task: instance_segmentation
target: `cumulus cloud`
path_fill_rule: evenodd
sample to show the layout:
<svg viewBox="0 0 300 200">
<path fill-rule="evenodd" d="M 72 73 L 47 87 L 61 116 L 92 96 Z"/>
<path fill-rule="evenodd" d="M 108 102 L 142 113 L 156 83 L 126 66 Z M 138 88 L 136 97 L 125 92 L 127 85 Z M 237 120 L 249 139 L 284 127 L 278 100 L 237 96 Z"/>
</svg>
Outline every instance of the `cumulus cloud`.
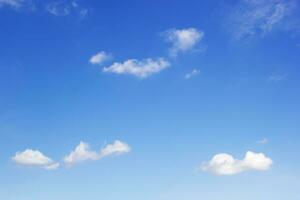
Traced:
<svg viewBox="0 0 300 200">
<path fill-rule="evenodd" d="M 159 72 L 169 67 L 170 63 L 166 60 L 164 58 L 160 58 L 156 59 L 149 58 L 147 59 L 139 60 L 135 59 L 131 59 L 127 60 L 122 63 L 116 62 L 111 65 L 111 66 L 103 68 L 103 71 L 106 72 L 120 74 L 128 74 L 133 75 L 140 78 L 145 78 L 151 75 Z"/>
<path fill-rule="evenodd" d="M 72 165 L 76 163 L 88 160 L 95 160 L 99 159 L 97 152 L 91 151 L 90 148 L 89 144 L 81 141 L 77 147 L 72 151 L 71 152 L 69 155 L 65 156 L 64 161 L 67 165 Z"/>
<path fill-rule="evenodd" d="M 129 153 L 131 149 L 129 145 L 125 143 L 118 140 L 117 139 L 114 143 L 106 145 L 103 149 L 101 149 L 99 157 L 101 158 L 106 156 L 113 155 L 118 155 L 126 153 Z"/>
<path fill-rule="evenodd" d="M 16 163 L 21 165 L 34 166 L 42 167 L 42 168 L 50 170 L 56 169 L 59 167 L 59 163 L 53 161 L 53 160 L 46 156 L 44 154 L 37 150 L 26 149 L 25 151 L 21 152 L 17 152 L 13 158 L 12 156 L 12 160 Z"/>
<path fill-rule="evenodd" d="M 103 63 L 108 60 L 110 60 L 112 56 L 104 51 L 101 51 L 91 57 L 89 61 L 91 64 L 95 65 L 99 65 Z"/>
<path fill-rule="evenodd" d="M 197 69 L 193 69 L 192 71 L 186 74 L 185 74 L 184 78 L 187 79 L 189 79 L 193 77 L 198 75 L 200 72 L 201 71 Z"/>
<path fill-rule="evenodd" d="M 180 52 L 185 52 L 189 50 L 194 49 L 197 44 L 202 40 L 204 36 L 204 32 L 196 29 L 194 28 L 189 28 L 185 29 L 171 29 L 167 31 L 162 34 L 163 36 L 167 42 L 171 43 L 172 46 L 170 50 L 170 55 L 172 56 L 176 56 Z"/>
<path fill-rule="evenodd" d="M 211 172 L 217 175 L 232 175 L 247 171 L 252 171 L 250 170 L 259 171 L 264 171 L 269 169 L 273 163 L 273 161 L 262 153 L 256 153 L 249 151 L 248 151 L 245 156 L 242 160 L 235 159 L 232 155 L 223 153 L 215 155 L 209 162 L 204 162 L 201 167 L 203 171 L 206 171 Z"/>
<path fill-rule="evenodd" d="M 235 39 L 246 39 L 251 38 L 256 35 L 263 36 L 276 29 L 283 30 L 288 30 L 293 29 L 299 25 L 298 22 L 295 24 L 296 17 L 293 17 L 296 11 L 296 2 L 293 0 L 242 0 L 230 10 L 227 21 L 226 26 L 230 31 Z"/>
<path fill-rule="evenodd" d="M 69 155 L 65 156 L 64 161 L 67 166 L 71 166 L 77 163 L 90 160 L 91 161 L 99 160 L 107 156 L 112 155 L 119 155 L 130 152 L 130 146 L 127 144 L 118 140 L 117 140 L 110 144 L 107 145 L 98 152 L 90 150 L 90 148 L 89 144 L 84 142 L 80 142 L 80 143 Z"/>
</svg>

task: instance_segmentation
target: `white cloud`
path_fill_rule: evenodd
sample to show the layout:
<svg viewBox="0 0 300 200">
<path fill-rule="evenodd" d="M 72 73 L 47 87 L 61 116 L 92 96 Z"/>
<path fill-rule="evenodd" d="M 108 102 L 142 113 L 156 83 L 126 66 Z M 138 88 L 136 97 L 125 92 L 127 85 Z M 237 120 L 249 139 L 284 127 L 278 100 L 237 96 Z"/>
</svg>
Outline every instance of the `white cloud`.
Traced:
<svg viewBox="0 0 300 200">
<path fill-rule="evenodd" d="M 0 8 L 6 6 L 6 7 L 10 7 L 16 10 L 22 9 L 26 9 L 31 11 L 44 10 L 52 15 L 59 16 L 77 15 L 80 19 L 84 19 L 87 15 L 90 9 L 84 8 L 78 3 L 78 0 L 54 0 L 49 2 L 36 0 L 0 0 Z"/>
<path fill-rule="evenodd" d="M 67 165 L 72 165 L 76 163 L 88 160 L 95 160 L 99 159 L 98 153 L 90 150 L 89 144 L 81 141 L 77 147 L 72 151 L 71 152 L 69 155 L 65 156 L 64 161 Z"/>
<path fill-rule="evenodd" d="M 25 0 L 0 0 L 0 7 L 4 6 L 8 6 L 13 8 L 16 9 L 17 9 L 23 6 L 28 3 L 28 0 L 27 1 Z"/>
<path fill-rule="evenodd" d="M 110 144 L 107 145 L 98 152 L 90 150 L 89 144 L 84 142 L 80 142 L 80 143 L 69 155 L 65 156 L 64 161 L 67 166 L 71 166 L 77 163 L 90 160 L 91 161 L 99 160 L 107 156 L 112 155 L 119 155 L 130 152 L 131 149 L 129 145 L 125 143 L 118 140 L 117 140 Z"/>
<path fill-rule="evenodd" d="M 229 12 L 228 22 L 226 25 L 232 34 L 235 39 L 246 39 L 251 38 L 256 35 L 260 35 L 263 36 L 272 31 L 276 29 L 285 30 L 291 29 L 293 22 L 296 17 L 291 18 L 295 12 L 296 4 L 294 0 L 243 0 L 234 7 Z"/>
<path fill-rule="evenodd" d="M 107 72 L 119 74 L 128 74 L 133 75 L 140 78 L 145 78 L 155 73 L 157 73 L 169 67 L 170 63 L 166 60 L 163 58 L 153 59 L 150 58 L 142 60 L 132 59 L 127 60 L 122 63 L 116 62 L 111 65 L 111 66 L 103 68 L 103 72 Z"/>
<path fill-rule="evenodd" d="M 54 170 L 59 168 L 60 164 L 61 163 L 56 163 L 58 162 L 51 164 L 44 167 L 45 169 L 50 170 Z"/>
<path fill-rule="evenodd" d="M 21 152 L 17 152 L 13 158 L 12 156 L 12 160 L 18 164 L 23 165 L 34 166 L 38 166 L 47 169 L 51 170 L 56 169 L 59 167 L 59 163 L 54 162 L 53 160 L 49 158 L 39 151 L 35 150 L 27 149 L 25 151 Z"/>
<path fill-rule="evenodd" d="M 46 5 L 46 9 L 50 14 L 58 16 L 65 16 L 70 14 L 71 10 L 70 6 L 68 5 L 61 5 L 57 2 L 56 2 Z"/>
<path fill-rule="evenodd" d="M 0 0 L 0 6 L 4 6 L 5 5 L 15 7 L 20 7 L 22 4 L 22 0 Z"/>
<path fill-rule="evenodd" d="M 261 171 L 268 170 L 271 166 L 273 163 L 273 161 L 262 153 L 256 153 L 249 151 L 248 151 L 245 156 L 243 160 L 239 160 L 234 158 L 232 155 L 223 153 L 215 155 L 212 159 L 208 162 L 203 163 L 201 167 L 203 171 L 208 171 L 213 173 L 217 175 L 232 175 L 240 173 L 246 171 L 250 171 L 252 170 L 257 171 Z"/>
<path fill-rule="evenodd" d="M 184 75 L 185 79 L 189 79 L 193 77 L 198 75 L 200 72 L 201 71 L 197 69 L 193 69 L 192 71 L 186 74 L 185 73 L 185 77 Z"/>
<path fill-rule="evenodd" d="M 50 3 L 46 4 L 46 11 L 53 15 L 58 16 L 66 16 L 72 14 L 72 13 L 75 14 L 79 15 L 80 18 L 84 18 L 87 14 L 89 9 L 83 8 L 79 5 L 78 1 L 74 0 L 68 0 L 66 1 L 54 1 Z"/>
<path fill-rule="evenodd" d="M 189 28 L 185 29 L 172 29 L 167 31 L 163 33 L 163 37 L 164 37 L 166 41 L 172 44 L 172 46 L 170 50 L 170 55 L 172 56 L 176 56 L 180 52 L 184 52 L 195 48 L 196 45 L 202 40 L 204 36 L 204 32 L 196 29 L 194 28 Z"/>
<path fill-rule="evenodd" d="M 130 152 L 131 150 L 130 146 L 127 144 L 118 140 L 117 139 L 114 143 L 106 145 L 102 150 L 101 148 L 100 154 L 100 158 L 111 155 L 118 155 Z"/>
<path fill-rule="evenodd" d="M 112 56 L 109 54 L 103 51 L 102 51 L 100 52 L 99 52 L 91 57 L 89 61 L 91 64 L 96 65 L 96 64 L 99 65 L 106 61 L 111 59 Z"/>
</svg>

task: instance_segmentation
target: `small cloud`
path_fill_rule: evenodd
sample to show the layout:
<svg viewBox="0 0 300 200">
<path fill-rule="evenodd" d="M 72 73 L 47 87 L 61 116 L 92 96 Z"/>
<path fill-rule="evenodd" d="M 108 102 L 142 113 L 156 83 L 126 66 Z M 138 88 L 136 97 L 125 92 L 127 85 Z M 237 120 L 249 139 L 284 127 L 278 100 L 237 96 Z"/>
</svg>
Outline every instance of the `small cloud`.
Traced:
<svg viewBox="0 0 300 200">
<path fill-rule="evenodd" d="M 106 61 L 110 60 L 112 57 L 111 55 L 103 51 L 99 52 L 90 58 L 89 62 L 94 65 L 99 65 L 105 62 Z"/>
<path fill-rule="evenodd" d="M 66 164 L 66 165 L 70 166 L 76 163 L 81 162 L 88 160 L 98 160 L 99 158 L 97 152 L 91 151 L 90 148 L 89 144 L 81 141 L 77 147 L 72 151 L 71 152 L 69 155 L 65 156 L 64 161 Z"/>
<path fill-rule="evenodd" d="M 287 74 L 286 73 L 282 73 L 276 72 L 274 73 L 273 73 L 268 77 L 268 81 L 271 82 L 278 82 L 283 80 L 287 78 Z"/>
<path fill-rule="evenodd" d="M 120 155 L 125 153 L 129 153 L 131 150 L 130 146 L 127 144 L 118 140 L 117 139 L 114 143 L 106 145 L 103 149 L 101 149 L 99 157 L 101 158 L 112 155 Z"/>
<path fill-rule="evenodd" d="M 77 163 L 79 163 L 85 161 L 94 161 L 99 160 L 107 156 L 112 155 L 119 155 L 130 152 L 131 149 L 129 145 L 125 143 L 118 140 L 117 140 L 110 144 L 106 145 L 105 147 L 101 149 L 99 153 L 95 151 L 90 150 L 90 148 L 89 144 L 84 142 L 80 142 L 80 143 L 69 155 L 65 156 L 64 161 L 67 166 L 71 166 Z"/>
<path fill-rule="evenodd" d="M 197 69 L 193 69 L 192 71 L 186 74 L 185 74 L 184 78 L 187 79 L 189 79 L 193 77 L 198 75 L 200 72 L 201 71 Z"/>
<path fill-rule="evenodd" d="M 111 66 L 103 68 L 103 71 L 106 72 L 120 74 L 127 74 L 135 76 L 139 78 L 145 78 L 151 75 L 159 72 L 169 67 L 170 63 L 166 60 L 164 58 L 160 58 L 156 59 L 149 58 L 147 59 L 139 60 L 135 59 L 131 59 L 127 60 L 122 63 L 116 62 L 111 65 Z"/>
<path fill-rule="evenodd" d="M 186 52 L 186 51 L 194 49 L 198 43 L 202 40 L 204 36 L 204 32 L 196 29 L 194 28 L 189 28 L 185 29 L 172 29 L 165 31 L 162 35 L 165 39 L 168 42 L 172 45 L 170 49 L 170 55 L 175 57 L 181 52 Z"/>
<path fill-rule="evenodd" d="M 273 163 L 273 161 L 262 153 L 256 153 L 249 151 L 248 151 L 245 156 L 242 160 L 235 159 L 232 155 L 224 153 L 218 154 L 214 156 L 213 157 L 209 162 L 204 162 L 201 167 L 202 170 L 210 172 L 216 175 L 232 175 L 240 173 L 247 171 L 264 171 L 269 169 Z"/>
<path fill-rule="evenodd" d="M 268 143 L 268 139 L 267 138 L 263 138 L 263 139 L 257 141 L 256 143 L 259 144 L 267 144 Z"/>
<path fill-rule="evenodd" d="M 16 163 L 22 165 L 32 166 L 36 166 L 41 167 L 48 170 L 53 170 L 58 168 L 59 167 L 59 163 L 55 162 L 51 159 L 49 158 L 39 151 L 35 150 L 27 149 L 25 151 L 21 152 L 17 152 L 13 158 L 12 156 L 12 160 Z"/>
<path fill-rule="evenodd" d="M 55 170 L 59 168 L 60 164 L 58 163 L 55 163 L 45 166 L 45 169 L 50 170 Z"/>
<path fill-rule="evenodd" d="M 74 1 L 54 1 L 46 5 L 46 11 L 53 15 L 58 16 L 65 16 L 69 15 L 73 13 L 78 15 L 81 17 L 79 18 L 84 18 L 87 14 L 88 13 L 88 9 L 84 8 L 81 7 L 77 1 L 73 0 Z"/>
<path fill-rule="evenodd" d="M 64 6 L 57 2 L 53 2 L 55 3 L 48 4 L 46 7 L 46 10 L 51 14 L 57 16 L 64 16 L 69 15 L 71 11 L 70 10 L 70 6 L 64 5 Z"/>
<path fill-rule="evenodd" d="M 89 10 L 87 9 L 82 9 L 79 11 L 79 15 L 81 19 L 84 19 L 87 15 Z"/>
</svg>

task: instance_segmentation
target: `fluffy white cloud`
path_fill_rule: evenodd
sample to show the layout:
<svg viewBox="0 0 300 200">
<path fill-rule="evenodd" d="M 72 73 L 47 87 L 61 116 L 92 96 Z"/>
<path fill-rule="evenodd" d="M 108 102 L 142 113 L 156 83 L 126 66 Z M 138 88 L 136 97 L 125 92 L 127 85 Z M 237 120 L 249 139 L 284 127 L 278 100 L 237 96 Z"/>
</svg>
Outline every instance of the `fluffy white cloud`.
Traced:
<svg viewBox="0 0 300 200">
<path fill-rule="evenodd" d="M 27 149 L 25 151 L 21 152 L 17 152 L 13 158 L 12 156 L 12 160 L 18 164 L 23 165 L 34 166 L 38 166 L 49 170 L 56 169 L 59 167 L 59 163 L 54 162 L 53 160 L 49 158 L 39 151 L 35 150 Z"/>
<path fill-rule="evenodd" d="M 91 57 L 89 61 L 90 63 L 94 65 L 98 64 L 99 65 L 106 61 L 111 59 L 111 55 L 103 51 L 99 52 Z"/>
<path fill-rule="evenodd" d="M 150 58 L 142 60 L 132 59 L 127 60 L 122 63 L 116 62 L 111 65 L 111 66 L 103 68 L 103 72 L 107 72 L 119 74 L 128 74 L 133 75 L 140 78 L 145 78 L 155 73 L 157 73 L 165 69 L 170 66 L 169 62 L 163 58 L 153 59 Z"/>
<path fill-rule="evenodd" d="M 267 170 L 270 168 L 273 163 L 273 161 L 262 153 L 256 153 L 249 151 L 248 151 L 245 156 L 243 160 L 239 160 L 234 158 L 232 155 L 226 154 L 224 153 L 215 155 L 212 159 L 208 162 L 203 163 L 201 167 L 203 169 L 202 170 L 211 172 L 217 175 L 232 175 L 251 170 L 256 170 L 260 171 Z"/>
<path fill-rule="evenodd" d="M 94 161 L 110 155 L 118 155 L 122 154 L 127 153 L 130 151 L 130 146 L 127 144 L 118 140 L 117 140 L 110 144 L 107 145 L 98 152 L 90 150 L 89 144 L 84 142 L 80 142 L 80 143 L 69 155 L 65 156 L 64 161 L 67 166 L 71 166 L 77 163 L 90 160 Z"/>
<path fill-rule="evenodd" d="M 192 71 L 186 74 L 185 75 L 185 79 L 189 79 L 193 77 L 198 75 L 200 72 L 201 71 L 197 69 L 193 69 Z"/>
<path fill-rule="evenodd" d="M 125 143 L 118 140 L 117 139 L 114 143 L 106 145 L 103 149 L 101 149 L 99 157 L 101 158 L 106 156 L 113 155 L 118 155 L 130 152 L 131 149 L 129 145 Z"/>
<path fill-rule="evenodd" d="M 172 46 L 170 50 L 170 55 L 172 56 L 176 56 L 180 52 L 184 52 L 192 49 L 202 40 L 204 36 L 204 32 L 196 29 L 194 28 L 188 28 L 186 29 L 173 29 L 166 31 L 163 35 L 167 42 L 171 42 Z"/>
<path fill-rule="evenodd" d="M 229 12 L 228 22 L 226 26 L 230 31 L 235 39 L 245 39 L 250 38 L 256 35 L 260 35 L 263 36 L 275 29 L 289 30 L 299 26 L 299 20 L 295 21 L 296 17 L 294 15 L 296 12 L 296 2 L 293 0 L 243 0 L 234 7 Z"/>
<path fill-rule="evenodd" d="M 89 144 L 81 141 L 77 147 L 72 151 L 71 152 L 69 155 L 65 156 L 64 161 L 67 165 L 72 165 L 76 163 L 88 160 L 95 160 L 99 159 L 98 153 L 90 150 Z"/>
</svg>

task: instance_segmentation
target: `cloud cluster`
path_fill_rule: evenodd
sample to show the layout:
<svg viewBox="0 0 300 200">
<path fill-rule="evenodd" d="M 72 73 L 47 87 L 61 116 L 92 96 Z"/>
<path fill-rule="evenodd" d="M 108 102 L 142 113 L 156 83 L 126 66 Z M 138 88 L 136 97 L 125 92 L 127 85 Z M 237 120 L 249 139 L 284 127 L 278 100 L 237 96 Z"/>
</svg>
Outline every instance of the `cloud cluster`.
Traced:
<svg viewBox="0 0 300 200">
<path fill-rule="evenodd" d="M 157 73 L 169 67 L 170 63 L 166 60 L 164 58 L 160 58 L 156 59 L 149 58 L 147 59 L 139 60 L 135 59 L 131 59 L 127 60 L 122 63 L 116 62 L 112 64 L 112 65 L 108 67 L 104 67 L 102 71 L 107 72 L 119 74 L 128 74 L 133 75 L 140 78 L 145 78 L 155 73 Z"/>
<path fill-rule="evenodd" d="M 249 151 L 248 151 L 245 156 L 242 160 L 235 159 L 232 155 L 223 153 L 215 155 L 209 162 L 204 162 L 201 167 L 203 171 L 208 171 L 213 173 L 217 175 L 232 175 L 247 171 L 255 170 L 256 171 L 262 171 L 267 170 L 270 168 L 273 163 L 273 161 L 262 153 L 256 153 Z"/>
<path fill-rule="evenodd" d="M 204 32 L 196 29 L 194 28 L 189 28 L 185 29 L 172 29 L 167 31 L 163 33 L 163 36 L 167 42 L 171 43 L 172 46 L 170 50 L 170 55 L 172 56 L 176 56 L 180 52 L 185 52 L 189 50 L 194 49 L 197 44 L 202 40 L 204 36 Z"/>
<path fill-rule="evenodd" d="M 56 169 L 59 167 L 59 163 L 55 162 L 51 159 L 39 151 L 35 150 L 27 149 L 25 151 L 21 152 L 17 152 L 13 158 L 12 156 L 12 160 L 18 164 L 23 165 L 34 166 L 38 166 L 48 170 Z"/>
<path fill-rule="evenodd" d="M 295 13 L 296 9 L 296 2 L 293 0 L 241 0 L 230 12 L 228 19 L 227 27 L 230 31 L 235 39 L 246 39 L 251 38 L 256 35 L 263 36 L 275 29 L 288 30 L 292 28 L 291 26 L 296 26 L 291 24 L 293 18 L 289 18 Z"/>
<path fill-rule="evenodd" d="M 171 66 L 170 62 L 166 58 L 160 57 L 158 58 L 134 59 L 128 59 L 122 62 L 114 62 L 109 66 L 103 68 L 103 72 L 119 74 L 123 74 L 132 75 L 142 79 L 146 78 L 153 74 L 158 73 L 167 68 Z M 202 39 L 205 33 L 201 31 L 194 28 L 188 28 L 184 29 L 171 29 L 162 33 L 163 36 L 172 46 L 170 50 L 170 56 L 176 56 L 180 52 L 185 52 L 194 49 L 196 46 Z M 89 62 L 94 65 L 99 65 L 111 58 L 111 56 L 104 51 L 101 51 L 90 58 Z M 199 73 L 199 70 L 193 70 L 191 73 L 186 75 L 187 79 Z"/>
<path fill-rule="evenodd" d="M 68 155 L 64 157 L 63 162 L 68 166 L 72 166 L 77 163 L 90 160 L 98 160 L 111 155 L 119 155 L 130 152 L 131 149 L 129 145 L 116 139 L 112 144 L 107 145 L 98 152 L 90 150 L 89 144 L 84 142 L 80 142 L 78 146 Z M 59 162 L 56 162 L 39 151 L 37 150 L 26 149 L 26 150 L 22 152 L 18 152 L 10 159 L 16 163 L 20 165 L 40 167 L 49 170 L 54 170 L 59 168 L 60 164 Z"/>
<path fill-rule="evenodd" d="M 114 143 L 106 145 L 105 147 L 101 149 L 99 153 L 95 151 L 90 150 L 89 144 L 84 142 L 80 142 L 80 143 L 69 155 L 65 156 L 64 161 L 67 166 L 71 166 L 77 163 L 90 160 L 91 161 L 93 161 L 98 160 L 110 155 L 119 155 L 130 152 L 131 149 L 129 145 L 125 143 L 118 140 L 117 139 Z"/>
</svg>

